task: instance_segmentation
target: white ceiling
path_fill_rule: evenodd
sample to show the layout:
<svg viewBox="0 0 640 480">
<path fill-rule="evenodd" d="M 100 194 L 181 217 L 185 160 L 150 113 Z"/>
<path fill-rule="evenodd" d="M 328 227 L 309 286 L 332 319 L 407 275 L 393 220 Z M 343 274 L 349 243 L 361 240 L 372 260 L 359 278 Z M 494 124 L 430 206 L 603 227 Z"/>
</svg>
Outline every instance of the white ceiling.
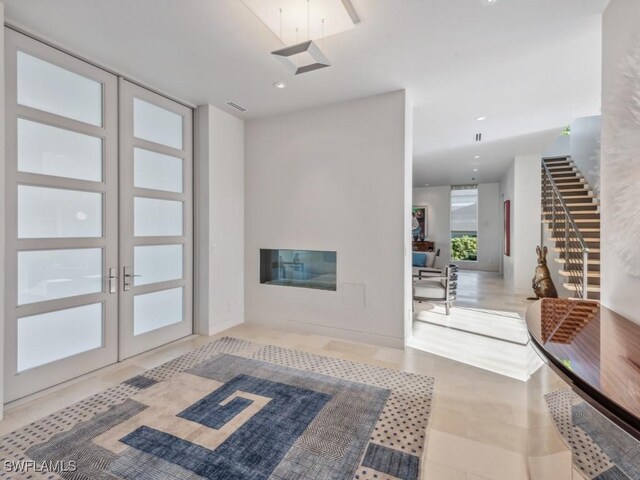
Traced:
<svg viewBox="0 0 640 480">
<path fill-rule="evenodd" d="M 498 181 L 515 154 L 539 152 L 575 117 L 599 114 L 600 98 L 601 13 L 609 0 L 502 0 L 490 7 L 481 6 L 480 0 L 352 0 L 363 22 L 354 29 L 324 39 L 320 46 L 332 62 L 332 67 L 293 77 L 269 53 L 283 44 L 240 0 L 4 0 L 9 20 L 69 50 L 193 104 L 209 103 L 228 110 L 226 101 L 234 101 L 248 109 L 240 118 L 252 119 L 405 88 L 414 104 L 414 186 L 468 183 L 475 174 L 478 183 Z M 280 91 L 272 86 L 275 81 L 285 81 L 289 87 Z M 484 140 L 476 145 L 474 135 L 481 130 Z M 488 118 L 482 122 L 475 121 L 480 114 Z"/>
</svg>

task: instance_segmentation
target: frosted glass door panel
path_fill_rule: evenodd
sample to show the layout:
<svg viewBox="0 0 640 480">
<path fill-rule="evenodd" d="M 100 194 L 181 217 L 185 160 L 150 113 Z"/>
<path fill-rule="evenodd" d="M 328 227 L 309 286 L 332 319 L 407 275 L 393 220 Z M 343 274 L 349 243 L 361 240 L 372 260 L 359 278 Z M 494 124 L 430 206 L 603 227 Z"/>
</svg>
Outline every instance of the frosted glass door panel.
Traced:
<svg viewBox="0 0 640 480">
<path fill-rule="evenodd" d="M 18 190 L 18 238 L 57 238 L 102 237 L 102 195 L 98 193 L 70 190 L 27 186 L 19 185 Z"/>
<path fill-rule="evenodd" d="M 156 246 L 138 246 L 134 247 L 134 273 L 139 276 L 135 278 L 135 286 L 174 280 L 183 278 L 183 249 L 182 245 L 160 245 Z"/>
<path fill-rule="evenodd" d="M 181 236 L 183 233 L 183 202 L 139 197 L 135 197 L 134 202 L 134 235 L 138 237 L 155 236 Z"/>
<path fill-rule="evenodd" d="M 103 284 L 103 272 L 102 249 L 98 248 L 84 249 L 28 251 L 18 252 L 18 305 L 101 292 Z"/>
<path fill-rule="evenodd" d="M 138 148 L 134 148 L 134 185 L 135 187 L 182 193 L 183 191 L 183 159 L 161 154 L 147 150 Z"/>
<path fill-rule="evenodd" d="M 51 126 L 22 119 L 18 119 L 18 167 L 19 171 L 98 182 L 102 181 L 102 139 Z"/>
<path fill-rule="evenodd" d="M 138 295 L 134 297 L 134 335 L 140 335 L 170 325 L 183 321 L 183 287 L 146 294 Z"/>
<path fill-rule="evenodd" d="M 17 51 L 17 98 L 18 104 L 41 110 L 97 126 L 102 126 L 102 83 L 95 81 L 22 52 Z"/>
<path fill-rule="evenodd" d="M 139 99 L 135 98 L 133 102 L 134 112 L 134 137 L 178 149 L 183 149 L 183 120 L 182 116 L 170 111 Z"/>
<path fill-rule="evenodd" d="M 193 332 L 193 203 L 192 199 L 193 153 L 193 110 L 123 79 L 120 82 L 121 107 L 120 170 L 122 185 L 119 205 L 122 219 L 120 234 L 120 261 L 125 277 L 121 294 L 121 307 L 120 358 L 125 359 L 189 335 Z"/>
<path fill-rule="evenodd" d="M 103 332 L 102 303 L 89 305 L 52 312 L 18 319 L 17 358 L 17 368 L 19 372 L 94 349 L 102 347 L 103 343 Z"/>
</svg>

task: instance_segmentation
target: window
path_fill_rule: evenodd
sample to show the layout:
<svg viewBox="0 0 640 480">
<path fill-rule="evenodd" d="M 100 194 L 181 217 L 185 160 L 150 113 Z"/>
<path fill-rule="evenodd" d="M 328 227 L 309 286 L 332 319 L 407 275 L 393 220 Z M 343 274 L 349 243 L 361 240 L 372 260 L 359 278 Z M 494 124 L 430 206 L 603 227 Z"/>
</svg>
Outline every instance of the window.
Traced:
<svg viewBox="0 0 640 480">
<path fill-rule="evenodd" d="M 461 261 L 477 261 L 478 206 L 478 190 L 476 185 L 471 186 L 458 186 L 452 187 L 451 196 L 451 259 Z"/>
</svg>

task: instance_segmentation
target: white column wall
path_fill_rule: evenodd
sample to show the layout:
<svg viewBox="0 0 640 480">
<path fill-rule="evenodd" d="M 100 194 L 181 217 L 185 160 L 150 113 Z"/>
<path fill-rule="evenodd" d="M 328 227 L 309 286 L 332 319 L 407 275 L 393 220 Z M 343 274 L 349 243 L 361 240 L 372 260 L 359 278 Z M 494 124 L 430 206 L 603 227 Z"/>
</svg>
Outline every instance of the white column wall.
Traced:
<svg viewBox="0 0 640 480">
<path fill-rule="evenodd" d="M 536 246 L 540 244 L 541 236 L 541 176 L 540 169 L 541 155 L 537 154 L 517 155 L 512 165 L 503 178 L 500 185 L 500 196 L 502 201 L 511 199 L 511 253 L 509 257 L 503 255 L 503 274 L 506 283 L 514 291 L 524 294 L 532 294 L 531 281 L 534 275 L 537 264 Z M 551 269 L 555 266 L 552 262 L 552 251 L 547 259 Z"/>
<path fill-rule="evenodd" d="M 500 269 L 502 246 L 501 241 L 503 225 L 500 221 L 501 217 L 501 207 L 499 187 L 498 183 L 478 184 L 478 254 L 477 269 L 481 271 L 498 272 Z"/>
<path fill-rule="evenodd" d="M 541 175 L 540 170 L 541 154 L 530 154 L 516 156 L 514 163 L 514 194 L 515 198 L 512 204 L 513 216 L 512 254 L 514 258 L 514 281 L 513 286 L 516 291 L 531 292 L 531 282 L 537 263 L 536 246 L 540 245 L 541 217 Z"/>
<path fill-rule="evenodd" d="M 244 322 L 244 122 L 210 105 L 204 105 L 197 108 L 196 213 L 197 258 L 196 269 L 196 322 L 197 332 L 204 335 L 211 335 Z"/>
<path fill-rule="evenodd" d="M 5 209 L 5 111 L 4 58 L 4 28 L 1 36 L 0 34 L 0 212 L 2 212 L 2 219 L 6 218 Z M 4 294 L 5 290 L 4 286 L 5 272 L 5 229 L 4 220 L 0 224 L 0 347 L 4 353 L 4 325 L 5 315 Z M 3 418 L 3 402 L 1 401 L 4 397 L 4 355 L 0 355 L 0 420 Z M 0 25 L 4 26 L 4 4 L 0 1 Z"/>
<path fill-rule="evenodd" d="M 604 305 L 640 325 L 640 311 L 638 297 L 640 290 L 640 251 L 637 243 L 640 233 L 640 125 L 638 118 L 640 91 L 640 3 L 636 0 L 612 0 L 604 13 L 603 32 L 603 96 L 602 113 L 601 214 L 601 300 Z"/>
<path fill-rule="evenodd" d="M 412 225 L 411 212 L 413 192 L 411 187 L 413 182 L 413 104 L 405 91 L 405 108 L 404 129 L 405 133 L 404 148 L 404 202 L 401 214 L 402 214 L 405 221 L 404 226 L 404 314 L 405 318 L 404 331 L 404 345 L 407 345 L 412 335 L 413 327 L 413 289 L 412 246 L 411 231 Z"/>
<path fill-rule="evenodd" d="M 503 249 L 502 258 L 502 266 L 501 270 L 506 285 L 513 287 L 514 281 L 514 258 L 513 254 L 514 248 L 514 200 L 515 164 L 512 163 L 502 179 L 500 183 L 500 198 L 503 205 L 505 201 L 509 200 L 511 205 L 510 210 L 510 256 L 505 255 Z M 504 208 L 500 215 L 501 221 L 504 225 Z M 506 240 L 503 238 L 503 242 Z"/>
<path fill-rule="evenodd" d="M 246 127 L 246 214 L 245 303 L 246 321 L 300 331 L 331 335 L 357 341 L 403 347 L 408 320 L 407 265 L 409 253 L 409 222 L 410 174 L 406 171 L 411 147 L 410 128 L 405 91 L 390 93 L 247 122 Z M 337 251 L 337 292 L 259 284 L 259 252 L 261 248 Z"/>
</svg>

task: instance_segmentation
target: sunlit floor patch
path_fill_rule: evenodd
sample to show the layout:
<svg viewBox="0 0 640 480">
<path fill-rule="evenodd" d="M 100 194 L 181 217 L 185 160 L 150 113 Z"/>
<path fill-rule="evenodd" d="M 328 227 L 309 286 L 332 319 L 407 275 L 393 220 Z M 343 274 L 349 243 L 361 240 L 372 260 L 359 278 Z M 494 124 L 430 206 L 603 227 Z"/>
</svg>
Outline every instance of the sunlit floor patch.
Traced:
<svg viewBox="0 0 640 480">
<path fill-rule="evenodd" d="M 446 316 L 444 306 L 426 303 L 414 303 L 414 315 L 413 336 L 409 343 L 411 347 L 519 380 L 525 381 L 543 364 L 530 345 L 524 317 L 524 313 L 528 304 L 521 296 L 505 291 L 501 277 L 490 273 L 461 271 L 459 275 L 458 288 L 458 298 L 451 310 L 451 315 Z"/>
</svg>

